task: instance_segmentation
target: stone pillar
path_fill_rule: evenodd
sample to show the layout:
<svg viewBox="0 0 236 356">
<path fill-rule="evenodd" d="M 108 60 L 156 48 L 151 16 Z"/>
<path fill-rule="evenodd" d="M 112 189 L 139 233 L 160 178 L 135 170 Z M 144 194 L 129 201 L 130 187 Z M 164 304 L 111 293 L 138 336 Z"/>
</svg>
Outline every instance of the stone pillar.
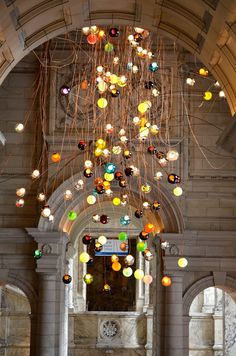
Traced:
<svg viewBox="0 0 236 356">
<path fill-rule="evenodd" d="M 143 280 L 137 280 L 136 283 L 136 311 L 141 312 L 143 311 L 144 303 L 144 283 L 141 281 Z M 138 261 L 138 265 L 137 269 L 145 270 L 144 269 L 144 257 L 139 253 Z"/>
<path fill-rule="evenodd" d="M 183 305 L 182 301 L 183 287 L 183 277 L 181 272 L 176 272 L 174 276 L 170 275 L 172 279 L 172 284 L 170 287 L 166 287 L 165 291 L 166 295 L 165 312 L 165 356 L 183 356 Z"/>
<path fill-rule="evenodd" d="M 36 333 L 36 356 L 67 356 L 68 352 L 68 309 L 65 303 L 66 294 L 68 290 L 62 281 L 62 277 L 65 271 L 65 266 L 66 262 L 65 258 L 65 254 L 67 239 L 66 235 L 58 232 L 43 232 L 36 229 L 28 229 L 29 234 L 33 236 L 38 245 L 38 249 L 43 250 L 43 246 L 47 245 L 47 252 L 41 258 L 37 260 L 38 288 L 37 324 Z"/>
<path fill-rule="evenodd" d="M 183 356 L 189 356 L 189 324 L 191 320 L 191 317 L 185 315 L 183 318 Z"/>
</svg>

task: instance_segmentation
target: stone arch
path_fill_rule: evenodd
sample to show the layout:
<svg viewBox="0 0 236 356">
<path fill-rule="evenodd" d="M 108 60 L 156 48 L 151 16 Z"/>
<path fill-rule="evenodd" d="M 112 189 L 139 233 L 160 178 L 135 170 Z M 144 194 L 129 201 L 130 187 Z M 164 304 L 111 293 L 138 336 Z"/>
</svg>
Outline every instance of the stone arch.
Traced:
<svg viewBox="0 0 236 356">
<path fill-rule="evenodd" d="M 152 1 L 147 2 L 130 0 L 122 0 L 118 3 L 105 0 L 101 2 L 93 0 L 86 1 L 68 0 L 42 1 L 26 2 L 22 0 L 14 1 L 4 0 L 0 6 L 0 81 L 1 83 L 17 62 L 37 46 L 58 35 L 80 27 L 97 24 L 108 24 L 112 23 L 117 24 L 132 25 L 147 28 L 151 30 L 158 30 L 160 34 L 173 38 L 183 46 L 198 56 L 201 61 L 208 67 L 219 82 L 226 95 L 233 116 L 236 111 L 236 76 L 235 72 L 236 62 L 235 57 L 231 49 L 235 46 L 235 23 L 236 5 L 234 0 L 221 0 L 214 2 L 204 1 L 198 2 L 197 6 L 193 6 L 186 0 L 180 0 L 179 2 L 165 1 L 158 2 Z"/>
<path fill-rule="evenodd" d="M 224 283 L 223 284 L 215 282 L 214 276 L 207 276 L 197 281 L 192 285 L 187 290 L 184 294 L 183 299 L 183 314 L 184 318 L 189 316 L 189 311 L 192 303 L 196 296 L 205 289 L 209 288 L 210 287 L 217 287 L 222 289 L 231 295 L 235 302 L 236 300 L 236 280 L 230 276 L 226 276 Z"/>
<path fill-rule="evenodd" d="M 66 213 L 70 210 L 82 211 L 81 222 L 85 224 L 87 217 L 87 212 L 96 213 L 96 206 L 85 207 L 83 203 L 88 194 L 86 190 L 80 191 L 76 198 L 67 204 L 66 210 L 63 201 L 63 192 L 71 187 L 75 181 L 81 178 L 81 173 L 77 173 L 76 175 L 68 179 L 57 188 L 52 194 L 48 201 L 49 206 L 51 206 L 53 211 L 54 219 L 53 225 L 47 220 L 41 217 L 39 221 L 38 228 L 41 230 L 51 230 L 49 229 L 68 232 L 72 230 L 73 226 L 77 222 L 69 222 Z M 181 233 L 184 228 L 183 218 L 180 210 L 175 200 L 163 185 L 153 186 L 152 191 L 152 195 L 161 197 L 161 201 L 162 207 L 160 211 L 160 219 L 167 232 Z M 134 207 L 139 200 L 138 190 L 138 186 L 135 182 L 131 187 L 132 196 L 129 204 Z M 101 196 L 102 203 L 106 206 L 110 203 Z M 92 183 L 90 182 L 87 187 L 92 189 Z M 114 193 L 115 189 L 113 189 Z"/>
</svg>

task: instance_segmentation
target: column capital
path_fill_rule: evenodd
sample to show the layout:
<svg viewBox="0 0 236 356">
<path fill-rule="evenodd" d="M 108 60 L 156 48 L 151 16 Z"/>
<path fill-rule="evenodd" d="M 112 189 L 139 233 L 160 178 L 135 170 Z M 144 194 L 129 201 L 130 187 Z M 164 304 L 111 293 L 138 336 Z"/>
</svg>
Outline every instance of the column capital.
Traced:
<svg viewBox="0 0 236 356">
<path fill-rule="evenodd" d="M 37 228 L 26 228 L 26 230 L 28 233 L 28 234 L 32 236 L 37 243 L 43 243 L 41 244 L 50 243 L 48 244 L 52 243 L 63 244 L 68 242 L 68 236 L 67 234 L 63 232 L 53 231 L 41 231 Z"/>
</svg>

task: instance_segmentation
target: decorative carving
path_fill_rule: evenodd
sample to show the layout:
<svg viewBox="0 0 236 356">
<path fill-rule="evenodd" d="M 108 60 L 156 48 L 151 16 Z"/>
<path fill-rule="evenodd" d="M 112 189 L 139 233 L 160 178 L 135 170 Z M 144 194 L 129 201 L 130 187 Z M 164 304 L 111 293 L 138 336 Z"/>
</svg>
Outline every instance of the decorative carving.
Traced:
<svg viewBox="0 0 236 356">
<path fill-rule="evenodd" d="M 102 321 L 100 325 L 100 337 L 103 339 L 108 339 L 112 340 L 113 339 L 117 336 L 118 336 L 120 329 L 119 323 L 117 321 L 113 320 L 104 320 L 106 321 Z"/>
</svg>

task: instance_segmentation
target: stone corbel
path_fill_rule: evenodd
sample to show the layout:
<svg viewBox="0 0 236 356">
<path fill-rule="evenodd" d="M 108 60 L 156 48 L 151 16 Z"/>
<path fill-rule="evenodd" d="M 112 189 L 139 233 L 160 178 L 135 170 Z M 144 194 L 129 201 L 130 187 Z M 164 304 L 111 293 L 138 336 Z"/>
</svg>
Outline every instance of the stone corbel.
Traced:
<svg viewBox="0 0 236 356">
<path fill-rule="evenodd" d="M 214 284 L 217 288 L 217 286 L 221 286 L 226 284 L 226 272 L 213 272 Z"/>
</svg>

